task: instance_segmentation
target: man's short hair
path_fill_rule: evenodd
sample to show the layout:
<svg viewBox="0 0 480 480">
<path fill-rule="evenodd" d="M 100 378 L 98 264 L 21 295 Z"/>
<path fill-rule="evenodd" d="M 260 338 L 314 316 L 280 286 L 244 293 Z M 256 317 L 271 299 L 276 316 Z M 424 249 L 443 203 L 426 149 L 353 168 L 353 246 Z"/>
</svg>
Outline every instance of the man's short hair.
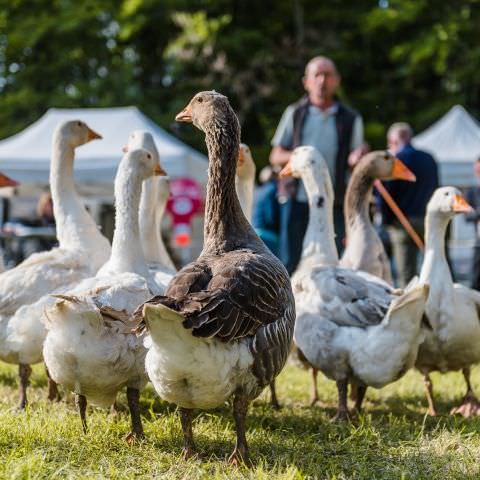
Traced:
<svg viewBox="0 0 480 480">
<path fill-rule="evenodd" d="M 408 123 L 404 122 L 397 122 L 392 124 L 388 130 L 387 134 L 387 138 L 396 134 L 400 140 L 404 142 L 410 141 L 413 135 L 413 131 L 411 127 Z"/>
</svg>

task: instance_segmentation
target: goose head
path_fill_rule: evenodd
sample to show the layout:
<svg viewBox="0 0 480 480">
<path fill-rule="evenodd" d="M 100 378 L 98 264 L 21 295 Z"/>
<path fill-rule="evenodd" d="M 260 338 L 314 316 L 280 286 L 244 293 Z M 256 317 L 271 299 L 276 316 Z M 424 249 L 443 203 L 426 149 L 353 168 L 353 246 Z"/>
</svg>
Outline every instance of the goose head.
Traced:
<svg viewBox="0 0 480 480">
<path fill-rule="evenodd" d="M 305 177 L 316 171 L 323 172 L 328 171 L 326 163 L 323 157 L 317 149 L 311 146 L 301 146 L 294 149 L 290 157 L 290 159 L 280 173 L 280 177 L 294 176 L 292 177 L 299 178 Z"/>
<path fill-rule="evenodd" d="M 415 181 L 416 179 L 414 174 L 406 166 L 403 162 L 387 151 L 374 151 L 365 155 L 358 164 L 357 169 L 368 172 L 371 178 L 377 178 L 383 180 L 398 180 Z"/>
<path fill-rule="evenodd" d="M 239 154 L 238 156 L 236 173 L 239 178 L 250 178 L 254 176 L 256 167 L 252 157 L 251 152 L 247 144 L 241 143 L 239 149 Z"/>
<path fill-rule="evenodd" d="M 427 215 L 437 214 L 449 218 L 453 217 L 456 213 L 468 213 L 474 210 L 468 203 L 461 192 L 456 188 L 451 186 L 447 186 L 436 189 L 431 198 L 427 206 Z"/>
<path fill-rule="evenodd" d="M 161 169 L 157 158 L 149 151 L 140 147 L 135 149 L 129 150 L 126 154 L 127 161 L 132 167 L 136 168 L 140 177 L 144 180 L 151 177 L 155 176 L 164 175 L 164 171 Z"/>
<path fill-rule="evenodd" d="M 238 121 L 230 105 L 227 97 L 215 91 L 204 91 L 196 94 L 189 103 L 180 113 L 176 115 L 175 120 L 181 122 L 193 123 L 194 126 L 205 132 L 216 126 L 226 127 L 234 118 L 237 123 Z"/>
<path fill-rule="evenodd" d="M 146 150 L 151 153 L 154 159 L 157 163 L 155 175 L 160 176 L 166 176 L 167 174 L 160 164 L 160 158 L 159 153 L 156 147 L 153 137 L 150 132 L 142 130 L 134 130 L 129 136 L 128 143 L 121 149 L 125 153 L 137 149 L 142 149 Z"/>
<path fill-rule="evenodd" d="M 334 197 L 334 193 L 332 184 L 326 161 L 320 152 L 315 148 L 311 146 L 300 146 L 293 150 L 289 161 L 280 172 L 280 177 L 292 176 L 296 178 L 303 179 L 307 188 L 307 183 L 309 183 L 313 178 L 318 187 L 323 193 L 329 201 L 333 202 Z"/>
<path fill-rule="evenodd" d="M 71 120 L 61 124 L 58 128 L 57 134 L 73 148 L 78 147 L 91 141 L 97 139 L 102 139 L 102 136 L 93 130 L 84 122 L 80 120 Z"/>
</svg>

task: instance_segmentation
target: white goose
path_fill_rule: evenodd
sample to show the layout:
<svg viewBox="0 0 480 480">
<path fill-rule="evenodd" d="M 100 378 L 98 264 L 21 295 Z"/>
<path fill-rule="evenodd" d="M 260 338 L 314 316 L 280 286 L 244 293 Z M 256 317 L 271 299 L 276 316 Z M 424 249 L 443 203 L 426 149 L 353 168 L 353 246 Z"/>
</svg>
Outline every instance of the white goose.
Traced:
<svg viewBox="0 0 480 480">
<path fill-rule="evenodd" d="M 64 295 L 56 295 L 60 300 L 45 313 L 48 332 L 44 345 L 44 359 L 53 379 L 75 393 L 83 427 L 86 432 L 86 409 L 87 399 L 96 405 L 106 407 L 112 405 L 119 390 L 126 386 L 128 402 L 132 419 L 132 430 L 127 440 L 142 436 L 143 432 L 139 410 L 139 393 L 147 381 L 144 365 L 146 351 L 141 338 L 132 333 L 129 319 L 136 306 L 164 290 L 157 285 L 148 269 L 140 244 L 138 215 L 142 181 L 152 175 L 159 166 L 152 154 L 141 148 L 127 152 L 120 163 L 115 182 L 116 225 L 110 258 L 95 277 L 83 281 L 72 291 Z"/>
<path fill-rule="evenodd" d="M 140 233 L 142 246 L 146 262 L 158 285 L 165 287 L 169 282 L 175 273 L 176 269 L 168 253 L 162 238 L 161 229 L 162 221 L 170 191 L 170 180 L 164 171 L 163 174 L 144 180 L 143 184 L 139 210 Z M 137 130 L 130 135 L 127 146 L 123 148 L 124 152 L 138 148 L 143 148 L 150 152 L 159 163 L 159 155 L 153 137 L 149 132 Z"/>
<path fill-rule="evenodd" d="M 467 416 L 480 414 L 480 405 L 473 392 L 470 381 L 470 366 L 480 361 L 480 292 L 476 291 L 453 282 L 451 274 L 445 255 L 445 234 L 449 223 L 456 213 L 472 211 L 459 190 L 453 187 L 443 187 L 436 190 L 428 204 L 425 222 L 425 254 L 420 276 L 420 282 L 429 282 L 430 291 L 425 311 L 431 330 L 425 329 L 426 339 L 420 346 L 416 363 L 416 367 L 423 372 L 430 415 L 436 415 L 437 413 L 433 397 L 433 391 L 429 373 L 436 370 L 443 372 L 462 369 L 467 385 L 467 392 L 463 402 L 459 407 L 453 409 L 451 413 L 458 413 Z"/>
<path fill-rule="evenodd" d="M 339 395 L 337 419 L 348 418 L 347 397 L 348 382 L 354 382 L 358 387 L 356 407 L 359 411 L 367 386 L 381 387 L 399 378 L 414 364 L 420 339 L 420 324 L 428 290 L 424 284 L 399 297 L 385 282 L 370 275 L 336 266 L 338 258 L 334 243 L 332 215 L 333 201 L 333 191 L 325 162 L 317 150 L 311 147 L 299 147 L 293 153 L 282 174 L 302 178 L 309 198 L 309 224 L 305 240 L 305 252 L 299 267 L 292 280 L 297 312 L 294 339 L 297 346 L 309 364 L 316 370 L 320 370 L 328 377 L 336 381 Z"/>
<path fill-rule="evenodd" d="M 246 144 L 241 143 L 239 149 L 239 155 L 237 163 L 235 182 L 235 189 L 243 212 L 248 221 L 251 222 L 252 218 L 253 202 L 256 167 L 249 148 Z"/>
<path fill-rule="evenodd" d="M 415 181 L 415 176 L 400 160 L 393 157 L 390 153 L 383 151 L 375 151 L 367 154 L 362 158 L 354 170 L 348 186 L 345 198 L 345 221 L 347 237 L 347 244 L 339 265 L 348 268 L 364 271 L 383 279 L 389 284 L 393 285 L 390 263 L 382 242 L 371 221 L 369 211 L 369 206 L 375 179 L 393 179 L 411 181 Z"/>
<path fill-rule="evenodd" d="M 108 258 L 110 251 L 110 245 L 86 210 L 75 190 L 73 176 L 74 153 L 76 148 L 94 139 L 101 137 L 82 122 L 76 120 L 63 123 L 55 131 L 53 136 L 50 181 L 59 247 L 46 252 L 36 253 L 14 268 L 5 272 L 0 275 L 0 359 L 9 363 L 19 364 L 20 388 L 20 408 L 25 408 L 27 401 L 26 391 L 31 370 L 29 365 L 42 361 L 42 346 L 46 333 L 41 318 L 45 305 L 50 300 L 45 295 L 95 274 Z M 49 382 L 49 399 L 57 398 L 57 393 L 53 384 Z"/>
</svg>

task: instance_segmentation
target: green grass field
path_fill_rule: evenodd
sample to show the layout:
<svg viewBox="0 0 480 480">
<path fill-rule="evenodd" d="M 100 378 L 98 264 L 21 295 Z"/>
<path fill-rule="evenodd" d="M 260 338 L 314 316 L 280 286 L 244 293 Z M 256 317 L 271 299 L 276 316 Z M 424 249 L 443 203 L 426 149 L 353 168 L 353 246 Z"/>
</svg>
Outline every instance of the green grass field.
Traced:
<svg viewBox="0 0 480 480">
<path fill-rule="evenodd" d="M 129 417 L 125 411 L 116 417 L 103 410 L 88 409 L 89 433 L 84 436 L 70 395 L 58 405 L 46 402 L 46 380 L 42 366 L 35 366 L 30 389 L 30 406 L 25 413 L 16 412 L 17 392 L 16 368 L 3 364 L 0 368 L 0 478 L 102 478 L 231 479 L 243 478 L 278 479 L 326 478 L 339 479 L 435 479 L 480 479 L 480 420 L 448 417 L 450 407 L 461 400 L 465 389 L 461 373 L 432 376 L 442 416 L 435 418 L 425 417 L 426 404 L 420 374 L 410 371 L 402 380 L 379 391 L 371 389 L 367 394 L 364 414 L 352 424 L 336 424 L 329 421 L 334 412 L 336 390 L 333 383 L 322 378 L 319 383 L 322 404 L 313 408 L 307 406 L 310 386 L 308 373 L 290 364 L 278 379 L 278 391 L 283 407 L 279 412 L 269 409 L 266 392 L 251 407 L 247 423 L 249 444 L 254 465 L 252 469 L 230 467 L 226 462 L 235 440 L 233 423 L 229 406 L 210 412 L 200 412 L 194 424 L 197 445 L 204 455 L 204 460 L 183 461 L 181 454 L 182 438 L 180 424 L 174 407 L 159 400 L 150 385 L 142 394 L 143 417 L 146 439 L 130 447 L 123 439 L 129 430 Z M 480 393 L 480 369 L 476 368 L 472 376 L 476 391 Z M 126 404 L 124 395 L 119 402 Z"/>
</svg>

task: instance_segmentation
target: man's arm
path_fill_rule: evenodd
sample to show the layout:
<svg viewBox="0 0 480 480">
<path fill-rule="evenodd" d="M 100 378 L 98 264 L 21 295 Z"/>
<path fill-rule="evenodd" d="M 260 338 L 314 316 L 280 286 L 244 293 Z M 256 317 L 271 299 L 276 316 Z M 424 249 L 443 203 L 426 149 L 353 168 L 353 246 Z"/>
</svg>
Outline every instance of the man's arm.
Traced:
<svg viewBox="0 0 480 480">
<path fill-rule="evenodd" d="M 274 146 L 271 151 L 269 158 L 270 164 L 273 166 L 284 167 L 289 160 L 291 155 L 292 151 L 284 148 L 281 146 Z"/>
<path fill-rule="evenodd" d="M 471 205 L 474 210 L 475 211 L 471 212 L 466 213 L 464 217 L 467 222 L 477 222 L 480 218 L 480 214 L 478 206 L 474 188 L 471 188 L 467 190 L 466 194 L 466 198 L 467 202 Z M 477 188 L 479 187 L 474 187 Z"/>
<path fill-rule="evenodd" d="M 269 159 L 272 166 L 283 167 L 289 161 L 292 150 L 290 148 L 293 142 L 293 118 L 294 108 L 290 105 L 283 114 L 272 141 L 272 148 Z"/>
</svg>

